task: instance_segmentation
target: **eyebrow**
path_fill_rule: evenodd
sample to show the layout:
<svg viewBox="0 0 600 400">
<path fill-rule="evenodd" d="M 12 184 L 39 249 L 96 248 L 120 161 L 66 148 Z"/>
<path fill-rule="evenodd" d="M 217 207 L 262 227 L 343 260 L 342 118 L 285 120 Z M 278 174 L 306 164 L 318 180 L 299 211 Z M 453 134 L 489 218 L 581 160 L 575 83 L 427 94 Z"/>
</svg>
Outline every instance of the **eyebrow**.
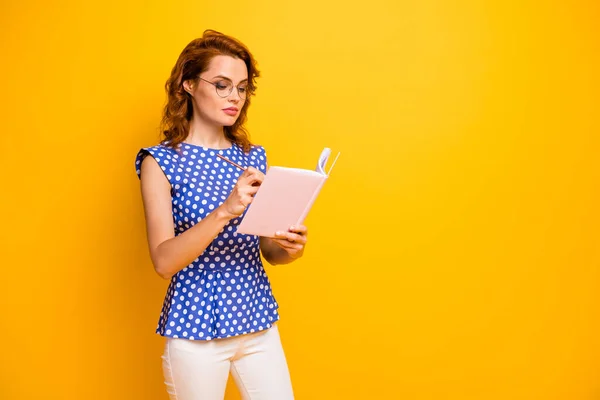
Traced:
<svg viewBox="0 0 600 400">
<path fill-rule="evenodd" d="M 231 82 L 234 82 L 231 79 L 223 75 L 216 75 L 218 76 L 214 76 L 212 79 L 218 78 L 222 78 L 227 80 Z M 242 80 L 238 83 L 240 83 L 248 81 L 248 78 Z"/>
</svg>

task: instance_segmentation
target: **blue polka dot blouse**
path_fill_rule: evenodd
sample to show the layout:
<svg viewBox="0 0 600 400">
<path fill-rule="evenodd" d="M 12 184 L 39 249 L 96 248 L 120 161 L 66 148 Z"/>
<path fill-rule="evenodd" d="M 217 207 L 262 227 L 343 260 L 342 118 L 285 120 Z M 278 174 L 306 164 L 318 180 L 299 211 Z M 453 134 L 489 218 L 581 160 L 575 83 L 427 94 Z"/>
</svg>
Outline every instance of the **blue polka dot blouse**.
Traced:
<svg viewBox="0 0 600 400">
<path fill-rule="evenodd" d="M 278 305 L 272 293 L 270 283 L 261 261 L 258 236 L 239 234 L 235 231 L 244 214 L 231 220 L 199 257 L 172 277 L 165 297 L 156 332 L 164 337 L 206 340 L 230 337 L 262 330 L 269 328 L 279 319 Z M 179 235 L 204 218 L 226 200 L 242 171 L 217 157 L 218 153 L 243 166 L 252 166 L 266 174 L 266 155 L 263 146 L 254 146 L 248 154 L 235 144 L 226 149 L 211 149 L 182 142 L 176 150 L 162 145 L 140 149 L 136 159 L 136 169 L 139 178 L 141 163 L 146 156 L 151 155 L 157 162 L 171 185 L 172 207 L 174 234 Z"/>
</svg>

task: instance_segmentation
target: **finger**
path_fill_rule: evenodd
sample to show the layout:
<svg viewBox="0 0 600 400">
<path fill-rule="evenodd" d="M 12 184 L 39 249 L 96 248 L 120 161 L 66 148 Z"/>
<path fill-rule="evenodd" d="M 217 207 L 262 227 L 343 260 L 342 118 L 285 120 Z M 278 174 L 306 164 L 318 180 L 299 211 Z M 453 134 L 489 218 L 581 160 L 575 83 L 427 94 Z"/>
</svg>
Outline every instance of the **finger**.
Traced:
<svg viewBox="0 0 600 400">
<path fill-rule="evenodd" d="M 238 189 L 238 193 L 242 196 L 249 196 L 253 197 L 257 192 L 259 188 L 258 186 L 246 186 Z"/>
<path fill-rule="evenodd" d="M 245 192 L 250 189 L 254 191 L 255 194 L 258 189 L 262 181 L 256 179 L 255 180 L 253 176 L 249 176 L 248 178 L 240 178 L 236 184 L 236 189 L 241 192 Z"/>
<path fill-rule="evenodd" d="M 244 207 L 248 207 L 252 202 L 253 200 L 253 195 L 245 194 L 246 195 L 242 195 L 240 200 Z"/>
<path fill-rule="evenodd" d="M 255 193 L 259 190 L 259 186 L 258 186 L 243 185 L 238 187 L 238 192 L 245 194 L 246 193 L 250 193 L 254 194 Z"/>
<path fill-rule="evenodd" d="M 260 175 L 258 176 L 264 175 L 261 171 L 253 167 L 247 167 L 245 171 L 240 175 L 240 178 L 245 178 L 254 175 Z"/>
<path fill-rule="evenodd" d="M 260 171 L 256 170 L 256 171 L 244 176 L 241 176 L 239 180 L 240 183 L 246 185 L 259 185 L 263 182 L 264 178 L 264 173 L 263 175 Z"/>
<path fill-rule="evenodd" d="M 304 236 L 308 235 L 307 234 L 307 227 L 303 225 L 292 225 L 294 226 L 290 226 L 289 230 L 290 232 L 294 232 Z"/>
<path fill-rule="evenodd" d="M 300 250 L 305 246 L 301 245 L 303 244 L 290 242 L 284 239 L 273 239 L 274 242 L 279 246 L 286 250 Z"/>
<path fill-rule="evenodd" d="M 248 176 L 252 174 L 260 171 L 254 167 L 250 166 L 249 166 L 245 168 L 240 176 L 241 177 Z"/>
<path fill-rule="evenodd" d="M 306 244 L 307 241 L 305 237 L 292 232 L 279 231 L 275 233 L 275 237 L 281 239 L 286 240 L 288 241 L 302 244 Z"/>
</svg>

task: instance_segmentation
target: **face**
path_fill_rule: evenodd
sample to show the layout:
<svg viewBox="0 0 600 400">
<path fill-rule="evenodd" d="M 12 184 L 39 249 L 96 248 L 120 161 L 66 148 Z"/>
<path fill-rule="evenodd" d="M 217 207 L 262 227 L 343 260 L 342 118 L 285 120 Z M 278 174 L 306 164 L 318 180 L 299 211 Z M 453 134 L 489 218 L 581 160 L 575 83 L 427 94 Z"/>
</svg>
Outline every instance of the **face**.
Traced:
<svg viewBox="0 0 600 400">
<path fill-rule="evenodd" d="M 235 123 L 245 102 L 245 98 L 239 96 L 247 94 L 248 72 L 243 60 L 227 56 L 216 56 L 211 61 L 207 70 L 203 72 L 195 82 L 185 81 L 184 87 L 194 98 L 194 118 L 200 118 L 206 123 L 219 126 L 230 126 Z M 227 94 L 227 89 L 233 85 L 231 93 Z"/>
</svg>

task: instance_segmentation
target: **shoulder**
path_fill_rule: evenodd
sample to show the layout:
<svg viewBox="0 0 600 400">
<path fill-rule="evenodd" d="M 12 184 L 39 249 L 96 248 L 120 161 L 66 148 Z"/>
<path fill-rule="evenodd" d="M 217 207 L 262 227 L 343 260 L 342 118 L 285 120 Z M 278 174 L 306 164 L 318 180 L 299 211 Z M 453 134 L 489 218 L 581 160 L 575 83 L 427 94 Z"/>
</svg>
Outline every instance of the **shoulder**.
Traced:
<svg viewBox="0 0 600 400">
<path fill-rule="evenodd" d="M 261 172 L 266 173 L 267 165 L 267 156 L 266 151 L 264 147 L 260 145 L 252 145 L 252 146 L 248 154 L 248 159 L 249 165 L 253 166 L 259 169 Z"/>
<path fill-rule="evenodd" d="M 177 155 L 177 151 L 161 143 L 154 146 L 141 148 L 138 152 L 136 156 L 135 164 L 137 176 L 140 177 L 142 164 L 145 158 L 150 155 L 153 158 L 163 171 L 171 170 L 173 163 L 174 159 Z"/>
<path fill-rule="evenodd" d="M 144 157 L 147 155 L 151 155 L 155 158 L 170 159 L 174 157 L 178 154 L 177 150 L 167 146 L 161 143 L 157 145 L 149 147 L 144 147 L 139 150 L 137 156 L 140 157 L 140 156 Z"/>
<path fill-rule="evenodd" d="M 255 144 L 256 145 L 252 145 L 248 154 L 250 158 L 262 159 L 266 159 L 266 152 L 265 148 L 261 145 Z"/>
</svg>

